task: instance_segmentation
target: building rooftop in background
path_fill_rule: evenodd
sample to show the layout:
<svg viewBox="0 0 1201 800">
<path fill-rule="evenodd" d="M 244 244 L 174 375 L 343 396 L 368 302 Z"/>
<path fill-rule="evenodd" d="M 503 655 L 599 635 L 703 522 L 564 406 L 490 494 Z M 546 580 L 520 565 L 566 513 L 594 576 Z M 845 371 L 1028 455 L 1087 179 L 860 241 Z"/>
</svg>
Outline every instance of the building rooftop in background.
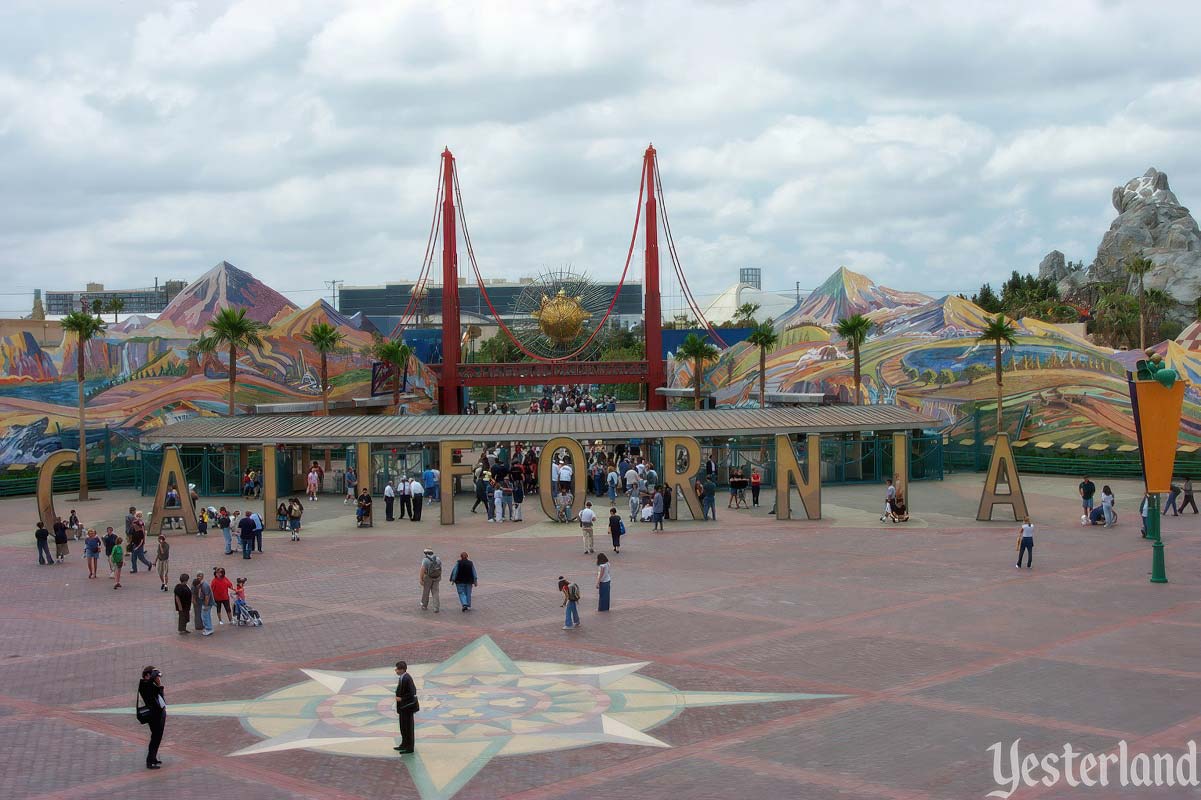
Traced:
<svg viewBox="0 0 1201 800">
<path fill-rule="evenodd" d="M 172 299 L 188 285 L 188 281 L 170 280 L 159 284 L 156 278 L 156 285 L 152 287 L 129 289 L 107 289 L 102 283 L 88 283 L 83 290 L 46 290 L 44 302 L 45 315 L 60 316 L 82 309 L 82 300 L 86 298 L 89 302 L 89 310 L 93 312 L 110 313 L 114 299 L 120 301 L 122 314 L 156 314 L 162 311 Z"/>
<path fill-rule="evenodd" d="M 770 318 L 777 320 L 798 305 L 795 295 L 764 291 L 751 284 L 740 282 L 729 287 L 703 310 L 705 318 L 713 325 L 718 325 L 736 318 L 738 309 L 746 303 L 759 306 L 753 317 L 760 322 Z"/>
</svg>

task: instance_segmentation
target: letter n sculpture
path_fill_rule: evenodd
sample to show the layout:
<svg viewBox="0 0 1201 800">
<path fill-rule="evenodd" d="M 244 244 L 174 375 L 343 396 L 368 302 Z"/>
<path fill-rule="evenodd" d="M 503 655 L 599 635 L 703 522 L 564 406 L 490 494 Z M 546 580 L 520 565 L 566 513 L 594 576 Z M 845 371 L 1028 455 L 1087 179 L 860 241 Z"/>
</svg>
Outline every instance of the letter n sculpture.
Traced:
<svg viewBox="0 0 1201 800">
<path fill-rule="evenodd" d="M 1147 506 L 1146 536 L 1153 540 L 1153 559 L 1151 583 L 1167 583 L 1163 544 L 1160 535 L 1160 492 L 1170 492 L 1186 382 L 1180 379 L 1176 371 L 1167 367 L 1159 354 L 1148 351 L 1147 358 L 1137 362 L 1135 374 L 1128 374 L 1128 382 L 1145 486 L 1148 495 Z"/>
<path fill-rule="evenodd" d="M 992 455 L 977 514 L 977 521 L 991 521 L 995 505 L 1010 505 L 1015 520 L 1022 520 L 1028 513 L 1015 460 L 1007 433 L 999 432 L 996 436 Z M 998 492 L 1000 483 L 1006 484 L 1008 492 Z"/>
</svg>

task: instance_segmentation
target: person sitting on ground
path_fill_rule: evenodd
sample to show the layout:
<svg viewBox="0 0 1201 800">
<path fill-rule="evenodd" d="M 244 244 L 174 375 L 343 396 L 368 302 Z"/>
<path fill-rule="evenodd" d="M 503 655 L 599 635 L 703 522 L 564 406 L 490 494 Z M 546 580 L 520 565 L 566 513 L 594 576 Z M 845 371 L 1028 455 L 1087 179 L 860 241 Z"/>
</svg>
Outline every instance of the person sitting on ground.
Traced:
<svg viewBox="0 0 1201 800">
<path fill-rule="evenodd" d="M 890 520 L 895 523 L 909 521 L 909 515 L 906 502 L 901 492 L 898 491 L 894 498 L 890 499 L 889 503 L 890 507 Z"/>
<path fill-rule="evenodd" d="M 357 497 L 356 514 L 357 527 L 361 527 L 372 522 L 371 516 L 372 510 L 372 498 L 365 486 Z"/>
</svg>

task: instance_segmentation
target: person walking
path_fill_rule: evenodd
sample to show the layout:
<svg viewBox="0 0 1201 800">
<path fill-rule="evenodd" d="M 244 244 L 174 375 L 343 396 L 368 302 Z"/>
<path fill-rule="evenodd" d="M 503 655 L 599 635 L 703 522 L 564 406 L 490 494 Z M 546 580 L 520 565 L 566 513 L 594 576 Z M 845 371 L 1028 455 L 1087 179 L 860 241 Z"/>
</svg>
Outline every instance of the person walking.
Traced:
<svg viewBox="0 0 1201 800">
<path fill-rule="evenodd" d="M 355 471 L 352 467 L 348 466 L 344 474 L 345 492 L 344 505 L 348 505 L 356 502 L 357 494 L 356 492 L 357 478 Z"/>
<path fill-rule="evenodd" d="M 426 547 L 419 571 L 419 582 L 422 588 L 421 609 L 426 610 L 432 602 L 434 612 L 439 613 L 440 609 L 439 588 L 442 572 L 442 564 L 432 549 Z"/>
<path fill-rule="evenodd" d="M 1034 543 L 1034 526 L 1031 522 L 1029 516 L 1025 516 L 1019 533 L 1018 554 L 1018 559 L 1015 567 L 1020 569 L 1023 555 L 1025 553 L 1027 562 L 1026 566 L 1028 569 L 1032 567 L 1032 558 Z"/>
<path fill-rule="evenodd" d="M 702 501 L 703 519 L 708 520 L 711 516 L 713 521 L 717 521 L 716 514 L 715 499 L 717 491 L 716 483 L 711 475 L 706 475 L 703 485 Z"/>
<path fill-rule="evenodd" d="M 610 508 L 610 513 L 608 519 L 608 529 L 611 537 L 614 553 L 620 553 L 620 541 L 625 532 L 625 526 L 615 506 Z"/>
<path fill-rule="evenodd" d="M 114 534 L 112 534 L 116 540 L 111 549 L 109 558 L 110 568 L 110 574 L 114 574 L 115 580 L 114 589 L 122 588 L 121 579 L 125 551 L 121 539 Z M 111 526 L 108 532 L 112 532 Z"/>
<path fill-rule="evenodd" d="M 69 555 L 69 549 L 67 527 L 61 518 L 56 518 L 53 528 L 53 537 L 55 544 L 55 563 L 64 564 L 66 559 Z"/>
<path fill-rule="evenodd" d="M 1149 495 L 1145 493 L 1142 499 L 1140 507 L 1140 513 L 1142 522 L 1141 533 L 1142 538 L 1146 539 L 1149 538 L 1148 531 L 1148 512 L 1150 500 Z"/>
<path fill-rule="evenodd" d="M 468 553 L 464 551 L 452 569 L 450 576 L 450 582 L 454 584 L 464 613 L 471 609 L 472 589 L 478 585 L 478 575 L 473 563 L 468 557 Z"/>
<path fill-rule="evenodd" d="M 205 580 L 203 571 L 197 574 L 199 585 L 195 601 L 199 609 L 199 623 L 198 628 L 203 627 L 202 636 L 211 636 L 213 632 L 211 615 L 214 598 L 209 582 Z"/>
<path fill-rule="evenodd" d="M 86 537 L 84 540 L 84 554 L 88 569 L 89 575 L 89 579 L 93 579 L 97 578 L 97 569 L 102 543 L 94 528 L 88 528 Z"/>
<path fill-rule="evenodd" d="M 893 504 L 896 496 L 896 489 L 892 478 L 886 478 L 886 487 L 882 513 L 880 517 L 880 521 L 886 521 L 891 513 Z"/>
<path fill-rule="evenodd" d="M 287 510 L 288 527 L 291 537 L 291 541 L 300 541 L 301 520 L 305 509 L 297 497 L 293 497 L 289 502 Z"/>
<path fill-rule="evenodd" d="M 585 554 L 590 554 L 594 552 L 594 525 L 597 515 L 592 509 L 592 505 L 591 501 L 587 501 L 584 508 L 579 515 L 579 522 L 581 529 Z"/>
<path fill-rule="evenodd" d="M 233 623 L 232 613 L 230 605 L 230 591 L 234 588 L 232 582 L 228 579 L 224 568 L 219 567 L 214 570 L 214 577 L 211 583 L 211 588 L 219 626 L 225 624 L 222 620 L 222 610 L 225 610 L 226 622 Z"/>
<path fill-rule="evenodd" d="M 486 513 L 488 509 L 487 494 L 487 483 L 484 481 L 482 471 L 475 480 L 475 502 L 471 509 L 471 513 L 477 513 L 477 509 L 481 503 L 484 504 Z"/>
<path fill-rule="evenodd" d="M 203 573 L 197 573 L 192 579 L 191 585 L 192 599 L 192 614 L 194 631 L 202 633 L 204 629 L 203 624 L 201 610 L 200 585 L 203 579 Z"/>
<path fill-rule="evenodd" d="M 598 612 L 608 612 L 610 609 L 611 593 L 611 566 L 605 554 L 601 553 L 597 555 L 597 564 L 598 568 L 596 585 L 598 590 Z"/>
<path fill-rule="evenodd" d="M 420 709 L 414 681 L 407 671 L 407 663 L 402 660 L 395 663 L 395 671 L 398 677 L 398 682 L 396 690 L 396 708 L 399 720 L 399 728 L 401 744 L 393 748 L 401 755 L 414 753 L 415 747 L 415 723 L 414 716 Z"/>
<path fill-rule="evenodd" d="M 48 543 L 50 535 L 43 522 L 40 521 L 36 523 L 35 538 L 38 555 L 38 561 L 39 565 L 55 565 L 55 560 L 50 552 Z"/>
<path fill-rule="evenodd" d="M 1194 498 L 1194 492 L 1191 477 L 1185 477 L 1183 484 L 1183 499 L 1178 510 L 1182 513 L 1186 507 L 1192 506 L 1194 514 L 1198 514 L 1198 507 Z"/>
<path fill-rule="evenodd" d="M 221 531 L 223 536 L 225 547 L 224 555 L 228 555 L 232 554 L 232 534 L 231 536 L 232 521 L 231 517 L 226 507 L 222 506 L 219 510 L 217 518 L 217 524 Z"/>
<path fill-rule="evenodd" d="M 512 484 L 512 521 L 518 522 L 523 521 L 522 508 L 525 493 L 524 486 L 524 480 L 521 473 L 519 473 L 510 479 Z"/>
<path fill-rule="evenodd" d="M 1177 499 L 1182 492 L 1181 486 L 1173 480 L 1170 485 L 1170 491 L 1162 513 L 1166 516 L 1170 508 L 1173 516 L 1179 516 L 1179 509 L 1177 506 Z"/>
<path fill-rule="evenodd" d="M 110 570 L 110 579 L 114 577 L 114 571 L 111 557 L 113 547 L 119 543 L 120 538 L 115 532 L 113 526 L 107 526 L 105 535 L 100 539 L 103 546 L 105 558 Z"/>
<path fill-rule="evenodd" d="M 165 536 L 160 534 L 158 538 L 155 561 L 158 575 L 160 579 L 161 587 L 161 592 L 168 592 L 170 546 Z"/>
<path fill-rule="evenodd" d="M 250 560 L 254 545 L 254 538 L 255 524 L 248 510 L 245 515 L 238 521 L 239 537 L 242 548 L 242 557 L 246 560 Z"/>
<path fill-rule="evenodd" d="M 141 707 L 147 710 L 138 714 L 139 721 L 144 713 L 151 733 L 146 758 L 146 769 L 159 769 L 162 763 L 158 758 L 158 751 L 165 731 L 166 713 L 166 706 L 161 678 L 162 673 L 153 666 L 147 666 L 143 669 L 137 692 Z"/>
<path fill-rule="evenodd" d="M 153 564 L 146 558 L 145 549 L 146 526 L 141 512 L 137 511 L 131 526 L 131 532 L 129 536 L 129 542 L 131 565 L 131 572 L 135 574 L 138 572 L 138 565 L 139 561 L 145 565 L 148 571 L 153 568 Z"/>
<path fill-rule="evenodd" d="M 1081 499 L 1082 509 L 1086 519 L 1093 509 L 1094 503 L 1094 496 L 1096 491 L 1096 487 L 1087 474 L 1078 486 L 1078 493 Z"/>
<path fill-rule="evenodd" d="M 566 609 L 563 629 L 568 630 L 580 627 L 580 620 L 578 612 L 578 603 L 580 596 L 578 584 L 570 583 L 562 576 L 558 577 L 558 587 L 563 599 L 561 606 Z"/>
<path fill-rule="evenodd" d="M 392 480 L 389 480 L 385 486 L 383 492 L 385 507 L 385 521 L 394 521 L 394 508 L 396 491 Z"/>
<path fill-rule="evenodd" d="M 1103 527 L 1110 528 L 1116 521 L 1116 517 L 1114 510 L 1115 498 L 1109 485 L 1102 486 L 1101 501 L 1101 506 L 1105 522 Z"/>
<path fill-rule="evenodd" d="M 316 468 L 311 468 L 307 474 L 306 479 L 306 491 L 308 499 L 313 502 L 317 502 L 317 493 L 319 489 L 319 476 Z"/>
<path fill-rule="evenodd" d="M 425 490 L 421 481 L 414 479 L 409 482 L 409 490 L 411 501 L 411 520 L 415 522 L 421 521 L 424 501 Z"/>
<path fill-rule="evenodd" d="M 185 573 L 180 575 L 179 581 L 174 590 L 174 600 L 178 618 L 178 633 L 182 635 L 189 633 L 187 626 L 191 613 L 193 594 L 188 584 L 190 576 Z"/>
</svg>

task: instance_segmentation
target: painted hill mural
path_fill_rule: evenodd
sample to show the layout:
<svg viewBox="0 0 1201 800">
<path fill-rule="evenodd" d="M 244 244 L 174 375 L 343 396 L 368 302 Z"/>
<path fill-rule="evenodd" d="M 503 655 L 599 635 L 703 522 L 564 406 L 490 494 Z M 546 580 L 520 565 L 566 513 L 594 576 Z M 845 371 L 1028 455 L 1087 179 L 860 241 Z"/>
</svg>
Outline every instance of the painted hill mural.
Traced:
<svg viewBox="0 0 1201 800">
<path fill-rule="evenodd" d="M 832 330 L 835 319 L 846 311 L 865 313 L 879 324 L 862 351 L 863 402 L 903 405 L 941 422 L 943 432 L 953 436 L 973 436 L 976 412 L 981 410 L 983 436 L 993 434 L 995 406 L 992 346 L 975 341 L 989 314 L 968 300 L 953 295 L 935 300 L 876 286 L 869 279 L 843 268 L 833 274 L 812 297 L 780 325 L 780 345 L 768 355 L 766 383 L 769 391 L 820 393 L 850 402 L 853 394 L 851 352 Z M 1135 440 L 1125 376 L 1138 355 L 1098 346 L 1067 328 L 1031 318 L 1017 321 L 1017 346 L 1006 350 L 1003 359 L 1007 430 L 1043 442 L 1080 447 L 1129 444 Z M 705 369 L 704 384 L 722 407 L 758 405 L 759 350 L 743 341 L 730 347 Z M 1159 346 L 1169 364 L 1194 383 L 1187 391 L 1181 444 L 1201 444 L 1201 325 L 1193 325 L 1176 340 Z M 669 361 L 669 386 L 692 387 L 691 363 Z"/>
<path fill-rule="evenodd" d="M 217 311 L 225 307 L 248 307 L 248 315 L 268 325 L 262 346 L 238 355 L 237 405 L 248 412 L 254 404 L 320 400 L 319 355 L 301 336 L 316 322 L 329 322 L 346 335 L 341 349 L 328 358 L 332 401 L 369 397 L 371 361 L 362 351 L 373 343 L 369 327 L 340 313 L 322 299 L 303 310 L 247 272 L 223 261 L 182 291 L 157 319 L 137 315 L 109 326 L 103 335 L 87 344 L 85 352 L 85 392 L 90 426 L 89 442 L 102 438 L 107 424 L 112 434 L 135 440 L 140 431 L 194 416 L 224 413 L 227 401 L 228 353 L 215 353 L 202 358 L 188 349 Z M 59 447 L 77 445 L 77 384 L 75 377 L 76 341 L 68 335 L 60 345 L 43 347 L 29 334 L 0 338 L 0 467 L 35 463 Z M 432 408 L 433 373 L 414 359 L 409 371 L 409 391 L 418 394 L 408 411 L 420 414 Z"/>
</svg>

